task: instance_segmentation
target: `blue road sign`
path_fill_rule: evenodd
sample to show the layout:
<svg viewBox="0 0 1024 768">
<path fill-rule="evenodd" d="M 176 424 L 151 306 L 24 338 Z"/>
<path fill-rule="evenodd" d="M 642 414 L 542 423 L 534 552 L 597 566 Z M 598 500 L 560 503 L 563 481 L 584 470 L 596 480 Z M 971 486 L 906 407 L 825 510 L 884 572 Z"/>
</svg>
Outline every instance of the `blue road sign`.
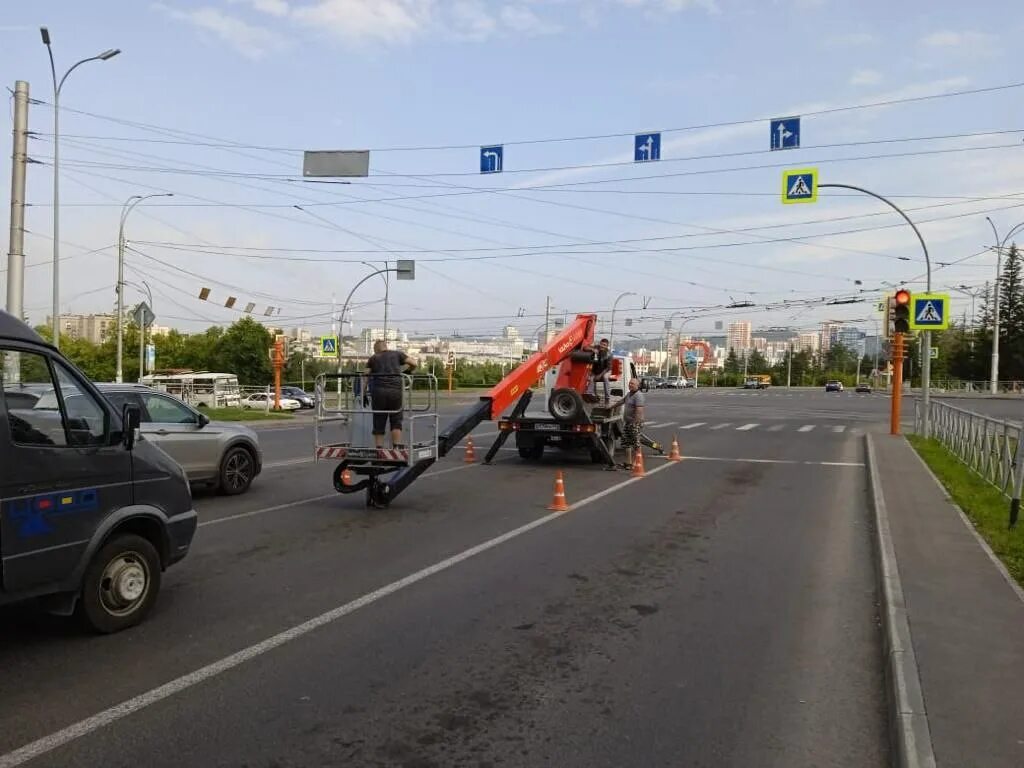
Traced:
<svg viewBox="0 0 1024 768">
<path fill-rule="evenodd" d="M 787 170 L 783 172 L 781 200 L 783 204 L 804 203 L 812 203 L 817 201 L 817 168 L 801 169 Z"/>
<path fill-rule="evenodd" d="M 337 357 L 338 353 L 338 336 L 322 336 L 320 339 L 320 357 Z"/>
<path fill-rule="evenodd" d="M 933 293 L 929 294 L 913 294 L 909 326 L 913 330 L 944 330 L 949 328 L 949 294 Z"/>
<path fill-rule="evenodd" d="M 660 160 L 661 133 L 635 134 L 634 149 L 634 162 L 644 162 Z"/>
<path fill-rule="evenodd" d="M 480 173 L 495 173 L 503 171 L 503 145 L 494 145 L 480 147 Z"/>
<path fill-rule="evenodd" d="M 788 117 L 786 118 L 778 118 L 770 120 L 770 150 L 778 150 L 800 148 L 800 117 Z"/>
</svg>

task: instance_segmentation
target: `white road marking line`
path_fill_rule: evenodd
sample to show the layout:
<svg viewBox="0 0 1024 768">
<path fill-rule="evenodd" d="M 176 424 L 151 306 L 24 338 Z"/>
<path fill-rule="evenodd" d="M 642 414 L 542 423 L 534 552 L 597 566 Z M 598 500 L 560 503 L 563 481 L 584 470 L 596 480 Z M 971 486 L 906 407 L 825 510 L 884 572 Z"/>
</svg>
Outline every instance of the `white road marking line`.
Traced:
<svg viewBox="0 0 1024 768">
<path fill-rule="evenodd" d="M 843 425 L 835 425 L 837 426 L 833 426 L 832 431 L 835 433 L 841 433 L 845 431 L 847 426 Z"/>
<path fill-rule="evenodd" d="M 255 516 L 291 508 L 305 504 L 339 496 L 342 495 L 336 492 L 307 498 L 268 507 L 209 520 L 199 523 L 198 528 Z M 464 464 L 457 466 L 425 473 L 423 479 L 434 477 L 452 472 L 459 471 L 481 465 L 475 464 Z"/>
<path fill-rule="evenodd" d="M 126 717 L 204 682 L 319 629 L 380 600 L 555 520 L 645 478 L 630 478 L 572 504 L 567 512 L 553 512 L 411 574 L 221 659 L 30 743 L 0 757 L 0 768 L 15 768 Z M 668 463 L 647 471 L 647 477 L 669 468 L 676 463 Z"/>
<path fill-rule="evenodd" d="M 307 463 L 311 463 L 316 460 L 312 457 L 307 458 L 299 458 L 287 460 L 282 460 L 263 464 L 263 469 L 266 470 L 299 465 Z"/>
<path fill-rule="evenodd" d="M 726 422 L 728 423 L 719 424 L 711 427 L 710 429 L 715 430 L 719 430 L 731 426 L 731 423 Z"/>
<path fill-rule="evenodd" d="M 753 463 L 795 465 L 820 466 L 851 467 L 865 467 L 864 463 L 860 462 L 841 462 L 811 461 L 776 459 L 741 458 L 696 456 L 683 455 L 683 460 L 708 461 L 739 463 Z M 3 768 L 2 763 L 0 763 L 0 768 Z"/>
<path fill-rule="evenodd" d="M 810 425 L 806 425 L 802 426 L 797 430 L 800 432 L 808 432 L 812 431 L 815 427 L 816 426 L 812 424 Z"/>
<path fill-rule="evenodd" d="M 660 428 L 664 427 L 671 426 L 678 422 L 666 422 L 657 424 L 653 424 L 649 425 L 648 424 L 649 428 Z"/>
<path fill-rule="evenodd" d="M 736 428 L 736 431 L 748 431 L 753 429 L 757 427 L 759 423 L 749 423 L 742 426 Z"/>
<path fill-rule="evenodd" d="M 695 428 L 706 425 L 706 422 L 697 422 L 693 423 L 680 427 L 680 429 L 686 430 Z"/>
<path fill-rule="evenodd" d="M 782 431 L 786 425 L 784 424 L 776 424 L 767 428 L 767 431 L 774 432 Z"/>
</svg>

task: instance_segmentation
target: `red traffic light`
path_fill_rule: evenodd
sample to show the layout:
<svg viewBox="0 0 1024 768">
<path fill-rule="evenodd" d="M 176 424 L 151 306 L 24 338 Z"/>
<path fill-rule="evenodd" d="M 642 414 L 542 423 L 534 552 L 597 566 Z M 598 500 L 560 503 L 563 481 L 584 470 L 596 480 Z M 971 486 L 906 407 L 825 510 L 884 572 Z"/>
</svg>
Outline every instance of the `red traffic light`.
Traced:
<svg viewBox="0 0 1024 768">
<path fill-rule="evenodd" d="M 905 289 L 901 289 L 895 292 L 894 299 L 897 305 L 909 305 L 911 299 L 911 295 L 909 291 Z"/>
</svg>

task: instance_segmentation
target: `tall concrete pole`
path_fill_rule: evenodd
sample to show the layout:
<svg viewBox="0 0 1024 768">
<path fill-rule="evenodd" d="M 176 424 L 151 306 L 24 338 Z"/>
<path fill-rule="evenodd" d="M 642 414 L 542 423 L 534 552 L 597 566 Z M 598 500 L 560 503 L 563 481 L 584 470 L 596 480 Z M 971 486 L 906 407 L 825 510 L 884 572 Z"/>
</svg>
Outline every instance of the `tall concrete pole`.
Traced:
<svg viewBox="0 0 1024 768">
<path fill-rule="evenodd" d="M 17 81 L 15 85 L 14 100 L 14 113 L 10 223 L 10 232 L 7 275 L 6 310 L 19 319 L 24 317 L 24 220 L 26 185 L 28 108 L 29 84 L 24 81 Z"/>
</svg>

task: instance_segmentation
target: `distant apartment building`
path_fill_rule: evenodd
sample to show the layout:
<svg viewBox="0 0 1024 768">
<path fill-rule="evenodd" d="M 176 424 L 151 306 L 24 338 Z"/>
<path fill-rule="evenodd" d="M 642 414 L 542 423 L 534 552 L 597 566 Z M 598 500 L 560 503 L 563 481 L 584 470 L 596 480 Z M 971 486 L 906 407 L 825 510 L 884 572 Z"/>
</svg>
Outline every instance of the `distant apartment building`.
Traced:
<svg viewBox="0 0 1024 768">
<path fill-rule="evenodd" d="M 853 327 L 845 326 L 839 329 L 835 336 L 834 342 L 841 344 L 847 349 L 855 353 L 858 357 L 864 355 L 865 345 L 865 334 L 859 329 Z"/>
<path fill-rule="evenodd" d="M 820 335 L 815 332 L 799 333 L 797 339 L 797 344 L 799 351 L 806 351 L 815 354 L 820 350 Z"/>
<path fill-rule="evenodd" d="M 843 327 L 842 323 L 827 321 L 822 324 L 819 346 L 822 353 L 826 353 L 837 338 L 839 332 Z"/>
<path fill-rule="evenodd" d="M 727 349 L 733 349 L 739 352 L 752 348 L 752 325 L 750 321 L 741 321 L 728 324 L 727 333 Z"/>
<path fill-rule="evenodd" d="M 60 316 L 60 327 L 62 337 L 86 340 L 96 344 L 101 344 L 116 332 L 116 314 L 91 314 L 87 315 L 75 314 L 68 314 Z M 47 326 L 52 325 L 52 316 L 47 316 Z"/>
</svg>

